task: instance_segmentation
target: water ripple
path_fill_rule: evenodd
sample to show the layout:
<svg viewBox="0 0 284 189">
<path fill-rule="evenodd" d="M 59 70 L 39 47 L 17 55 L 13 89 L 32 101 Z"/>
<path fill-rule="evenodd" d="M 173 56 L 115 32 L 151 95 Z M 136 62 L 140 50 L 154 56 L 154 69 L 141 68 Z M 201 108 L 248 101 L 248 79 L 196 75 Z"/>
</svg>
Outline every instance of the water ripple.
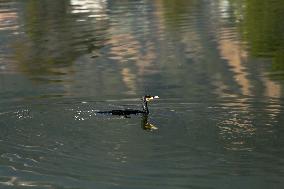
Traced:
<svg viewBox="0 0 284 189">
<path fill-rule="evenodd" d="M 0 106 L 0 188 L 164 188 L 215 188 L 235 186 L 256 188 L 270 186 L 281 189 L 284 173 L 282 129 L 284 107 L 281 78 L 281 65 L 274 62 L 281 60 L 281 40 L 275 31 L 281 30 L 277 23 L 277 11 L 271 11 L 272 3 L 264 9 L 265 16 L 259 14 L 258 7 L 268 3 L 261 3 L 223 0 L 217 1 L 180 0 L 164 1 L 144 1 L 77 0 L 55 1 L 43 0 L 39 1 L 0 1 L 0 95 L 1 99 Z M 150 113 L 147 119 L 136 115 L 129 118 L 102 115 L 98 115 L 97 111 L 128 108 L 141 109 L 141 102 L 137 97 L 148 93 L 161 96 L 159 100 L 149 104 Z M 266 56 L 274 54 L 271 50 L 279 47 L 279 59 L 274 60 L 258 58 L 259 53 Z M 154 131 L 145 130 L 145 123 L 160 128 Z M 247 46 L 253 42 L 253 52 Z M 241 6 L 247 3 L 250 7 Z"/>
</svg>

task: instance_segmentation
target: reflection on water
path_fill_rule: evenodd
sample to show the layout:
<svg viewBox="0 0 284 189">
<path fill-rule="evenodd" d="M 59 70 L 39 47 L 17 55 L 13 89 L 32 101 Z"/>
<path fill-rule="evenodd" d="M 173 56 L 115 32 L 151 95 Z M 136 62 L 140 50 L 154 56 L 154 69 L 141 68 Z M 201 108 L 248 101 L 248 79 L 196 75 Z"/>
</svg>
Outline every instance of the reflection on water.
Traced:
<svg viewBox="0 0 284 189">
<path fill-rule="evenodd" d="M 262 57 L 272 57 L 272 65 L 269 70 L 270 74 L 270 78 L 277 80 L 283 80 L 283 46 L 284 48 L 283 26 L 282 22 L 283 18 L 283 13 L 284 5 L 283 1 L 274 1 L 268 4 L 265 2 L 260 3 L 256 3 L 256 1 L 245 1 L 244 6 L 244 16 L 245 18 L 241 27 L 242 31 L 243 29 L 244 40 L 249 43 L 250 53 L 255 56 Z M 256 23 L 255 19 L 259 19 Z"/>
<path fill-rule="evenodd" d="M 18 25 L 15 25 L 16 19 L 17 21 L 18 16 L 16 12 L 11 12 L 5 13 L 5 10 L 2 10 L 0 14 L 0 29 L 3 30 L 16 30 L 18 27 Z"/>
<path fill-rule="evenodd" d="M 236 4 L 231 4 L 227 1 L 221 1 L 220 7 L 220 11 L 225 13 L 220 14 L 220 18 L 215 18 L 221 27 L 218 30 L 218 47 L 221 57 L 226 60 L 231 72 L 233 72 L 233 78 L 234 82 L 238 87 L 241 90 L 234 95 L 239 96 L 239 105 L 234 100 L 234 105 L 242 107 L 236 111 L 229 112 L 229 117 L 219 123 L 220 132 L 221 136 L 225 137 L 227 142 L 231 141 L 229 149 L 238 150 L 242 149 L 251 150 L 246 144 L 251 136 L 255 135 L 258 127 L 255 123 L 255 115 L 253 107 L 250 107 L 251 103 L 246 100 L 253 100 L 250 98 L 243 98 L 243 96 L 247 97 L 258 96 L 261 91 L 264 99 L 270 103 L 264 104 L 263 111 L 267 111 L 267 115 L 272 115 L 278 118 L 279 114 L 279 108 L 281 109 L 281 106 L 277 108 L 271 103 L 281 104 L 281 91 L 282 86 L 278 82 L 274 81 L 267 77 L 260 77 L 260 85 L 263 86 L 263 90 L 259 91 L 257 88 L 259 84 L 253 84 L 254 80 L 250 79 L 252 74 L 265 75 L 267 71 L 263 69 L 256 69 L 249 66 L 250 62 L 248 56 L 249 53 L 243 44 L 238 38 L 238 34 L 235 28 L 231 26 L 228 26 L 228 19 L 234 19 L 237 23 L 241 21 L 240 18 L 243 19 L 242 11 L 239 7 L 235 11 L 228 11 L 233 9 Z M 216 92 L 222 96 L 226 96 L 225 91 L 230 90 L 230 86 L 223 83 L 223 77 L 219 77 L 219 81 L 217 81 L 217 85 L 220 85 Z M 224 105 L 229 110 L 232 108 L 231 103 L 226 102 Z M 268 116 L 268 122 L 273 122 L 270 116 Z M 270 102 L 270 98 L 275 98 L 275 102 Z M 265 123 L 266 125 L 270 125 L 270 123 Z M 271 110 L 270 106 L 274 106 Z"/>
<path fill-rule="evenodd" d="M 154 125 L 148 122 L 148 115 L 143 115 L 141 119 L 141 128 L 145 130 L 150 130 L 150 131 L 159 129 Z"/>
<path fill-rule="evenodd" d="M 68 76 L 73 74 L 74 72 L 72 65 L 74 61 L 84 53 L 91 54 L 96 54 L 97 49 L 101 48 L 106 35 L 102 32 L 107 29 L 107 21 L 90 17 L 83 13 L 73 13 L 73 11 L 69 12 L 69 8 L 68 1 L 64 1 L 49 3 L 46 1 L 41 1 L 37 2 L 33 1 L 28 1 L 23 9 L 24 15 L 20 22 L 24 24 L 24 27 L 19 29 L 23 33 L 17 41 L 10 43 L 15 52 L 14 55 L 19 70 L 27 75 L 36 82 L 46 81 L 57 82 L 65 81 L 67 82 L 71 82 Z M 94 10 L 98 15 L 101 12 L 92 9 L 92 14 Z M 73 1 L 74 10 L 78 9 Z M 82 7 L 79 9 L 83 10 L 90 7 Z M 50 12 L 50 14 L 41 14 L 46 11 Z M 92 25 L 96 25 L 95 29 Z"/>
<path fill-rule="evenodd" d="M 283 56 L 284 52 L 283 33 L 283 1 L 230 0 L 208 1 L 190 0 L 120 1 L 98 0 L 44 0 L 38 1 L 29 0 L 25 1 L 0 1 L 0 161 L 0 187 L 79 188 L 154 188 L 218 188 L 222 187 L 241 188 L 283 188 L 283 118 Z M 123 109 L 127 107 L 140 108 L 138 97 L 147 94 L 156 94 L 163 97 L 158 103 L 150 105 L 150 116 L 125 118 L 100 116 L 96 114 L 96 110 L 115 109 Z M 149 129 L 156 132 L 144 132 Z"/>
<path fill-rule="evenodd" d="M 106 12 L 105 14 L 106 8 L 106 1 L 104 0 L 97 0 L 93 1 L 87 0 L 71 0 L 70 4 L 72 7 L 72 13 L 76 14 L 77 13 L 91 13 L 93 14 L 88 17 L 95 17 L 101 19 L 104 17 L 107 17 Z"/>
</svg>

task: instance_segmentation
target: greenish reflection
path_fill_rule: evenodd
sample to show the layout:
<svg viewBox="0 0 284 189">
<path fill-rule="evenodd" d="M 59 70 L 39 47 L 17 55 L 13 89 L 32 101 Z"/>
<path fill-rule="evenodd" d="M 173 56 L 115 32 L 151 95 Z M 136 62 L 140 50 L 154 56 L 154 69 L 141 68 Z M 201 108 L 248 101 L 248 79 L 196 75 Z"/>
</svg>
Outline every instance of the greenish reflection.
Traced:
<svg viewBox="0 0 284 189">
<path fill-rule="evenodd" d="M 269 0 L 265 1 L 249 0 L 245 0 L 243 5 L 244 9 L 244 19 L 242 23 L 242 32 L 244 39 L 249 45 L 249 51 L 253 56 L 260 57 L 272 57 L 273 61 L 272 70 L 270 71 L 274 72 L 281 71 L 283 74 L 276 74 L 274 78 L 284 79 L 284 73 L 283 75 L 284 67 L 284 21 L 284 1 L 279 0 L 277 1 Z"/>
</svg>

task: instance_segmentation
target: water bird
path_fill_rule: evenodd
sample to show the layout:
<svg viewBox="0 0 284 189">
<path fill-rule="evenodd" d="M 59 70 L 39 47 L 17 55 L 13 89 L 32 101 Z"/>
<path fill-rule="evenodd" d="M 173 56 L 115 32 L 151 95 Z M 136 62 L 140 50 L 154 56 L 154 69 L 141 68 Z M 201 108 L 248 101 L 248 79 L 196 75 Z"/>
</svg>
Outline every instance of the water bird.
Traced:
<svg viewBox="0 0 284 189">
<path fill-rule="evenodd" d="M 146 95 L 141 98 L 142 102 L 142 110 L 129 109 L 119 110 L 104 111 L 100 111 L 96 113 L 103 114 L 108 114 L 122 116 L 128 117 L 129 115 L 138 114 L 147 115 L 149 114 L 148 103 L 150 101 L 154 99 L 158 99 L 159 97 L 160 96 L 156 96 Z"/>
</svg>

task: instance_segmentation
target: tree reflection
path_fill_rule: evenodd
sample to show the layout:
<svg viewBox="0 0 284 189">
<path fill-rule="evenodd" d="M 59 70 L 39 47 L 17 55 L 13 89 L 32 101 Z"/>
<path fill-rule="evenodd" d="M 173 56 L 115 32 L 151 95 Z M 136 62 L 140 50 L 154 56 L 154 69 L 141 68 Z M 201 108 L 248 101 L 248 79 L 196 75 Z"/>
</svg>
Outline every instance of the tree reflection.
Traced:
<svg viewBox="0 0 284 189">
<path fill-rule="evenodd" d="M 94 17 L 89 16 L 94 14 L 91 9 L 89 14 L 79 12 L 75 14 L 71 10 L 82 7 L 71 6 L 69 1 L 65 0 L 59 1 L 41 0 L 43 1 L 30 0 L 23 3 L 23 16 L 21 20 L 24 26 L 23 29 L 23 35 L 20 40 L 13 44 L 15 51 L 15 59 L 17 60 L 19 69 L 33 79 L 39 81 L 46 76 L 55 76 L 55 81 L 59 81 L 56 76 L 61 76 L 73 72 L 72 65 L 75 59 L 84 54 L 88 54 L 91 56 L 95 56 L 97 51 L 102 47 L 106 38 L 105 32 L 108 27 L 107 19 L 97 19 Z M 88 9 L 88 7 L 83 8 Z"/>
<path fill-rule="evenodd" d="M 267 136 L 276 129 L 270 126 L 280 121 L 281 106 L 282 86 L 277 82 L 266 76 L 267 71 L 263 67 L 263 63 L 260 59 L 252 57 L 264 57 L 273 58 L 274 62 L 272 67 L 278 66 L 277 70 L 279 71 L 279 63 L 275 64 L 276 57 L 275 54 L 282 51 L 283 47 L 279 41 L 283 36 L 279 29 L 272 29 L 278 27 L 280 20 L 272 25 L 264 16 L 266 11 L 265 6 L 270 6 L 262 1 L 261 5 L 253 6 L 259 2 L 254 1 L 241 1 L 221 0 L 218 5 L 220 14 L 216 16 L 214 25 L 219 25 L 216 33 L 219 53 L 229 67 L 229 69 L 219 72 L 216 78 L 218 88 L 216 92 L 219 96 L 224 96 L 228 95 L 231 100 L 221 103 L 224 109 L 230 110 L 225 114 L 217 125 L 220 130 L 219 134 L 224 141 L 225 148 L 231 150 L 242 150 L 249 151 L 253 149 L 253 145 L 251 145 L 251 141 L 255 139 L 260 132 L 267 132 Z M 268 103 L 262 104 L 262 109 L 263 113 L 259 114 L 259 108 L 254 104 L 260 104 L 259 97 Z M 238 91 L 228 93 L 228 90 L 232 90 L 235 83 Z M 273 19 L 272 13 L 267 13 L 271 19 Z M 231 82 L 227 82 L 230 77 L 234 78 Z M 257 76 L 257 80 L 251 78 L 251 76 Z M 256 61 L 257 66 L 250 66 Z M 269 30 L 279 30 L 269 32 Z M 241 27 L 242 33 L 239 32 Z M 261 123 L 257 122 L 262 119 Z M 248 45 L 248 50 L 245 46 Z M 241 36 L 242 40 L 238 37 Z M 267 9 L 271 11 L 271 8 Z"/>
<path fill-rule="evenodd" d="M 248 43 L 250 47 L 250 53 L 255 56 L 260 57 L 273 57 L 273 62 L 272 71 L 284 70 L 284 25 L 283 21 L 284 15 L 284 1 L 270 1 L 245 0 L 244 13 L 244 20 L 242 26 L 243 31 L 243 35 L 245 39 Z M 281 78 L 284 79 L 284 75 L 282 74 Z"/>
</svg>

